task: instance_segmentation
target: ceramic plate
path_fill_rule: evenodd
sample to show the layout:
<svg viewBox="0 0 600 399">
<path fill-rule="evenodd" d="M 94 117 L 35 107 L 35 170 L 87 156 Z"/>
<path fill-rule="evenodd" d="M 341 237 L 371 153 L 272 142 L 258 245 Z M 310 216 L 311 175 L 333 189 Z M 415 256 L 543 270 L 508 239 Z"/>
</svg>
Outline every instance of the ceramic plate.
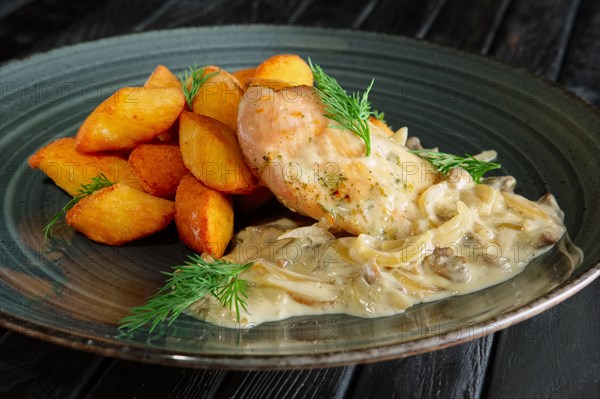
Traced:
<svg viewBox="0 0 600 399">
<path fill-rule="evenodd" d="M 164 31 L 114 38 L 60 49 L 6 65 L 0 71 L 1 92 L 0 133 L 2 203 L 0 285 L 0 324 L 27 334 L 78 349 L 111 356 L 165 364 L 200 367 L 256 368 L 324 366 L 378 360 L 426 352 L 492 333 L 545 310 L 577 292 L 600 274 L 600 208 L 597 203 L 600 196 L 600 124 L 598 111 L 563 90 L 522 71 L 476 56 L 411 39 L 346 31 L 263 26 L 237 26 Z M 548 192 L 554 193 L 566 214 L 566 225 L 571 238 L 585 253 L 584 261 L 575 269 L 558 248 L 535 261 L 520 275 L 504 283 L 470 295 L 415 306 L 402 315 L 368 320 L 340 315 L 295 318 L 248 329 L 229 330 L 184 316 L 150 337 L 145 330 L 128 336 L 120 335 L 114 324 L 133 306 L 142 304 L 165 280 L 159 272 L 183 261 L 190 251 L 179 242 L 173 227 L 153 237 L 117 248 L 97 244 L 65 228 L 56 239 L 44 244 L 42 229 L 47 219 L 66 203 L 69 197 L 38 171 L 30 171 L 25 161 L 38 148 L 56 138 L 73 135 L 88 113 L 120 86 L 141 85 L 158 63 L 178 72 L 193 64 L 216 64 L 230 71 L 253 66 L 274 53 L 296 53 L 313 59 L 351 91 L 364 89 L 373 77 L 376 81 L 372 95 L 374 108 L 386 111 L 386 119 L 393 127 L 408 126 L 411 134 L 419 136 L 426 146 L 438 146 L 445 152 L 475 153 L 483 149 L 496 149 L 503 167 L 500 173 L 518 178 L 518 192 L 533 200 Z"/>
</svg>

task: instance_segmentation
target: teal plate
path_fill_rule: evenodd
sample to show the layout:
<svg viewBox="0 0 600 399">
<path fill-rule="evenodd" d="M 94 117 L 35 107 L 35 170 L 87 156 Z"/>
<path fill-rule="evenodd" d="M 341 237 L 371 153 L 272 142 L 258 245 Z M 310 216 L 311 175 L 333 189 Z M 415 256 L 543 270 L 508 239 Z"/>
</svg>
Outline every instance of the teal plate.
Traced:
<svg viewBox="0 0 600 399">
<path fill-rule="evenodd" d="M 339 365 L 401 357 L 450 346 L 494 332 L 535 315 L 576 293 L 600 274 L 600 206 L 600 118 L 597 110 L 556 86 L 492 60 L 427 43 L 404 38 L 347 31 L 268 26 L 235 26 L 154 32 L 110 39 L 63 48 L 3 66 L 0 70 L 1 93 L 0 128 L 2 206 L 0 284 L 0 324 L 14 330 L 80 350 L 139 361 L 195 367 L 254 368 L 290 368 Z M 395 127 L 406 126 L 428 146 L 438 146 L 446 152 L 473 153 L 483 149 L 495 149 L 504 168 L 499 172 L 517 177 L 519 193 L 535 200 L 546 192 L 554 193 L 566 214 L 566 223 L 571 239 L 586 255 L 577 268 L 557 248 L 529 265 L 523 273 L 510 280 L 477 293 L 415 306 L 402 315 L 365 320 L 341 315 L 295 318 L 247 329 L 229 330 L 184 316 L 152 336 L 145 329 L 124 337 L 114 325 L 132 306 L 141 304 L 165 281 L 160 271 L 180 263 L 190 251 L 178 241 L 173 227 L 146 240 L 115 248 L 99 245 L 65 228 L 56 239 L 44 244 L 42 229 L 46 220 L 65 204 L 69 197 L 38 171 L 29 170 L 26 159 L 43 145 L 56 138 L 73 135 L 88 113 L 120 86 L 141 85 L 158 63 L 178 72 L 193 64 L 216 64 L 230 71 L 255 65 L 275 53 L 297 53 L 320 64 L 349 90 L 361 90 L 375 77 L 372 99 L 375 109 L 385 110 L 388 122 Z"/>
</svg>

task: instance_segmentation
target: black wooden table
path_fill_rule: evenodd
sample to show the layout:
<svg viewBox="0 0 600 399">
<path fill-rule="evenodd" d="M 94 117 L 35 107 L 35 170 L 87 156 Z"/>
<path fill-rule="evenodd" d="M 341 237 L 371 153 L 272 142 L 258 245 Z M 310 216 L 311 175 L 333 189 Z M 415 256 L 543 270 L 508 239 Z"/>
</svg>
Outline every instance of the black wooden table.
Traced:
<svg viewBox="0 0 600 399">
<path fill-rule="evenodd" d="M 576 296 L 534 318 L 495 334 L 458 346 L 415 357 L 366 365 L 294 371 L 244 372 L 184 369 L 141 364 L 77 352 L 0 329 L 0 398 L 57 397 L 127 398 L 166 397 L 395 397 L 404 398 L 457 397 L 548 398 L 555 397 L 600 398 L 600 281 L 596 281 Z M 506 63 L 523 67 L 563 86 L 596 106 L 600 105 L 600 0 L 365 0 L 361 1 L 269 0 L 196 1 L 188 0 L 0 0 L 0 61 L 17 58 L 31 53 L 119 34 L 180 27 L 238 23 L 263 23 L 313 25 L 374 31 L 415 37 L 498 58 Z"/>
</svg>

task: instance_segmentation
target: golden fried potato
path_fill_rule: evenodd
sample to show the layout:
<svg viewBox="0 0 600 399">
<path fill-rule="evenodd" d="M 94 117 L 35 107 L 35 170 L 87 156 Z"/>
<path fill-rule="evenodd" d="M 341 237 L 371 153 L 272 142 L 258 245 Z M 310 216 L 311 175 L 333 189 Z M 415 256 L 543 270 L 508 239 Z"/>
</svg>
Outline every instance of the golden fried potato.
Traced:
<svg viewBox="0 0 600 399">
<path fill-rule="evenodd" d="M 390 137 L 394 135 L 394 131 L 389 127 L 385 121 L 376 118 L 372 116 L 369 116 L 369 121 L 378 127 L 385 133 Z"/>
<path fill-rule="evenodd" d="M 246 68 L 248 69 L 244 69 L 233 72 L 232 75 L 236 78 L 237 78 L 240 83 L 240 84 L 244 90 L 248 87 L 247 86 L 248 80 L 254 77 L 256 70 L 256 68 Z"/>
<path fill-rule="evenodd" d="M 141 144 L 132 151 L 129 158 L 129 162 L 137 177 L 144 191 L 154 196 L 167 199 L 174 199 L 179 182 L 183 176 L 187 175 L 189 171 L 183 162 L 181 151 L 178 144 L 170 143 L 158 143 L 156 144 Z"/>
<path fill-rule="evenodd" d="M 181 81 L 166 67 L 159 64 L 147 80 L 144 85 L 145 88 L 174 88 L 182 91 Z"/>
<path fill-rule="evenodd" d="M 182 178 L 178 187 L 175 200 L 176 211 L 175 216 L 175 221 L 181 240 L 192 249 L 198 252 L 207 252 L 215 258 L 220 258 L 224 253 L 233 234 L 233 223 L 234 215 L 231 200 L 226 196 L 205 186 L 190 174 Z"/>
<path fill-rule="evenodd" d="M 313 74 L 308 64 L 300 57 L 294 54 L 279 54 L 271 57 L 261 63 L 256 69 L 254 77 L 258 79 L 273 80 L 280 80 L 294 86 L 304 85 L 313 86 Z"/>
<path fill-rule="evenodd" d="M 237 115 L 239 103 L 243 95 L 243 90 L 239 80 L 227 72 L 216 67 L 209 66 L 205 68 L 205 74 L 219 72 L 216 75 L 211 77 L 201 86 L 192 103 L 192 109 L 195 113 L 213 118 L 227 125 L 233 130 L 237 130 Z"/>
<path fill-rule="evenodd" d="M 78 194 L 81 185 L 90 183 L 92 178 L 102 173 L 112 182 L 120 182 L 142 191 L 141 185 L 126 159 L 113 154 L 99 153 L 89 154 L 81 153 L 76 150 L 76 140 L 73 136 L 56 140 L 46 145 L 29 158 L 28 162 L 30 167 L 34 169 L 39 169 L 54 181 L 60 187 L 72 196 Z"/>
<path fill-rule="evenodd" d="M 173 88 L 143 88 L 127 87 L 119 90 L 101 104 L 89 115 L 80 128 L 77 134 L 77 150 L 84 152 L 93 152 L 109 150 L 129 150 L 134 148 L 139 144 L 151 141 L 171 127 L 183 109 L 185 102 L 182 90 Z"/>
<path fill-rule="evenodd" d="M 258 86 L 269 88 L 275 91 L 279 91 L 286 88 L 294 87 L 294 85 L 280 80 L 265 79 L 261 79 L 253 77 L 248 79 L 246 83 L 247 87 Z"/>
<path fill-rule="evenodd" d="M 251 192 L 247 194 L 236 195 L 233 197 L 236 210 L 243 212 L 248 212 L 258 208 L 263 205 L 270 201 L 274 196 L 272 192 L 266 187 L 260 186 Z"/>
<path fill-rule="evenodd" d="M 173 219 L 175 211 L 175 206 L 174 202 L 152 196 L 123 184 L 119 183 L 112 186 L 103 188 L 80 200 L 66 215 L 67 224 L 79 231 L 92 240 L 101 243 L 115 246 L 148 236 L 163 229 L 169 225 Z"/>
<path fill-rule="evenodd" d="M 244 161 L 235 132 L 224 124 L 215 119 L 190 112 L 184 111 L 180 118 L 179 140 L 184 163 L 194 176 L 207 186 L 218 191 L 231 194 L 240 194 L 252 192 L 259 184 Z"/>
</svg>

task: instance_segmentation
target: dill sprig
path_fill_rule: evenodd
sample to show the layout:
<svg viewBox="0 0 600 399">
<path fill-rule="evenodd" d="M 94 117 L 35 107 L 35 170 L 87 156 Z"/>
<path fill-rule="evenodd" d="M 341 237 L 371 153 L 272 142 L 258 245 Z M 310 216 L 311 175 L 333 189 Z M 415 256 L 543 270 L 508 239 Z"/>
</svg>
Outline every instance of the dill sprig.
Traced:
<svg viewBox="0 0 600 399">
<path fill-rule="evenodd" d="M 385 118 L 385 113 L 381 111 L 375 110 L 374 111 L 373 109 L 372 114 L 374 118 L 379 120 L 385 123 L 386 123 Z"/>
<path fill-rule="evenodd" d="M 411 152 L 428 161 L 444 176 L 448 174 L 452 168 L 458 167 L 463 169 L 468 172 L 476 183 L 480 183 L 482 176 L 489 171 L 502 167 L 499 163 L 481 161 L 475 158 L 471 155 L 466 154 L 462 157 L 456 155 L 427 150 L 413 150 Z"/>
<path fill-rule="evenodd" d="M 309 57 L 308 62 L 313 74 L 315 83 L 315 88 L 321 100 L 326 107 L 324 116 L 336 122 L 342 126 L 332 126 L 332 128 L 345 129 L 352 131 L 364 140 L 366 145 L 366 155 L 369 156 L 371 151 L 370 134 L 368 122 L 369 118 L 372 114 L 371 107 L 368 96 L 375 80 L 373 80 L 362 95 L 357 92 L 348 95 L 344 89 L 340 86 L 336 80 L 325 73 L 320 66 L 313 64 Z"/>
<path fill-rule="evenodd" d="M 119 328 L 133 331 L 151 322 L 150 333 L 162 322 L 168 319 L 168 325 L 172 324 L 177 317 L 188 307 L 205 296 L 209 294 L 216 298 L 222 306 L 235 309 L 238 322 L 240 318 L 240 309 L 246 310 L 247 289 L 249 285 L 249 281 L 238 278 L 240 274 L 251 267 L 253 263 L 237 264 L 222 260 L 205 261 L 200 255 L 193 255 L 181 266 L 174 267 L 172 272 L 162 272 L 170 277 L 164 286 L 142 306 L 133 308 L 128 316 L 121 319 Z"/>
<path fill-rule="evenodd" d="M 200 88 L 206 81 L 219 73 L 219 70 L 211 73 L 205 74 L 206 70 L 204 67 L 200 68 L 195 64 L 194 66 L 190 66 L 188 71 L 187 69 L 182 77 L 181 73 L 178 76 L 181 82 L 184 95 L 187 103 L 190 109 L 192 108 L 193 99 L 197 94 Z M 188 84 L 188 80 L 190 81 Z"/>
<path fill-rule="evenodd" d="M 43 229 L 45 242 L 50 237 L 52 237 L 52 230 L 57 221 L 62 217 L 82 199 L 96 191 L 106 187 L 112 186 L 114 183 L 109 180 L 104 174 L 100 173 L 100 174 L 92 178 L 90 184 L 81 184 L 81 187 L 76 195 L 59 211 L 51 218 Z"/>
</svg>

